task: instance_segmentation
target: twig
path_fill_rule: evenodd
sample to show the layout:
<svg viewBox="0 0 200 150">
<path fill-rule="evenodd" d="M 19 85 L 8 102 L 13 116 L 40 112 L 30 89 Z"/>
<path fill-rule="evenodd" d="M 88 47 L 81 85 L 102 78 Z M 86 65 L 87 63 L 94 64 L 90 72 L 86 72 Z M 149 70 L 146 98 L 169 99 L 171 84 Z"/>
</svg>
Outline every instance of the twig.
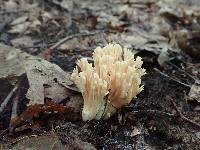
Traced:
<svg viewBox="0 0 200 150">
<path fill-rule="evenodd" d="M 9 128 L 9 132 L 13 132 L 13 128 L 14 129 L 11 124 L 12 120 L 16 117 L 17 117 L 17 111 L 19 99 L 19 94 L 20 96 L 19 92 L 20 94 L 20 90 L 18 87 L 17 93 L 13 100 L 12 112 L 11 115 Z"/>
<path fill-rule="evenodd" d="M 196 82 L 198 82 L 198 79 L 195 77 L 191 75 L 191 74 L 180 68 L 174 64 L 170 62 L 168 62 L 168 64 L 179 70 L 188 76 Z"/>
<path fill-rule="evenodd" d="M 162 72 L 156 68 L 154 68 L 155 71 L 168 78 L 171 80 L 183 85 L 191 88 L 191 85 L 187 84 L 173 78 Z"/>
<path fill-rule="evenodd" d="M 1 104 L 0 109 L 0 113 L 2 113 L 8 103 L 11 99 L 11 98 L 18 88 L 18 84 L 16 84 L 16 86 L 12 89 L 8 95 Z"/>
<path fill-rule="evenodd" d="M 11 116 L 11 120 L 17 116 L 17 108 L 19 100 L 19 90 L 18 92 L 14 99 L 13 98 L 13 103 Z"/>
<path fill-rule="evenodd" d="M 169 99 L 176 111 L 179 117 L 184 121 L 189 122 L 189 123 L 194 125 L 200 129 L 200 124 L 197 124 L 199 123 L 192 121 L 194 120 L 191 120 L 183 115 L 182 113 L 178 108 L 176 104 L 171 97 L 167 96 L 167 99 Z"/>
<path fill-rule="evenodd" d="M 103 31 L 99 31 L 87 33 L 88 32 L 79 33 L 68 36 L 62 39 L 55 44 L 49 48 L 45 49 L 42 54 L 44 59 L 48 60 L 49 59 L 49 55 L 53 52 L 53 50 L 57 48 L 64 43 L 69 40 L 74 39 L 72 38 L 82 37 L 95 35 L 100 33 L 104 33 L 108 31 L 104 30 Z M 109 32 L 111 32 L 110 30 Z"/>
<path fill-rule="evenodd" d="M 22 74 L 19 79 L 17 85 L 18 83 L 18 88 L 16 92 L 14 99 L 13 97 L 13 102 L 11 115 L 9 127 L 9 132 L 13 132 L 14 127 L 13 129 L 12 125 L 12 122 L 15 117 L 17 117 L 17 113 L 19 100 L 21 92 L 23 88 L 23 81 L 25 80 L 26 76 L 26 74 Z"/>
<path fill-rule="evenodd" d="M 54 45 L 49 48 L 50 49 L 52 50 L 55 49 L 67 41 L 77 37 L 78 37 L 90 36 L 95 35 L 106 31 L 95 31 L 97 32 L 92 32 L 86 33 L 88 32 L 79 33 L 68 36 L 64 38 L 59 41 Z"/>
<path fill-rule="evenodd" d="M 4 130 L 0 133 L 0 137 L 2 137 L 6 132 L 7 134 L 8 129 L 7 127 L 5 130 Z"/>
</svg>

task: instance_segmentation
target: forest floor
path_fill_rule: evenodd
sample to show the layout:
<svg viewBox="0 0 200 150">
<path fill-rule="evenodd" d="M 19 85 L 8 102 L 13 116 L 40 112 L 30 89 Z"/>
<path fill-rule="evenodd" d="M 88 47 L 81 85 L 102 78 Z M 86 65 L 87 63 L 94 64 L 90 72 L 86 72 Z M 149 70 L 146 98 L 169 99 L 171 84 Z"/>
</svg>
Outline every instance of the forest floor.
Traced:
<svg viewBox="0 0 200 150">
<path fill-rule="evenodd" d="M 107 0 L 98 1 L 88 0 L 83 1 L 79 0 L 0 0 L 0 7 L 0 123 L 0 149 L 83 149 L 130 149 L 142 150 L 146 149 L 155 150 L 167 149 L 182 150 L 200 150 L 200 43 L 200 2 L 196 0 Z M 107 120 L 83 122 L 81 118 L 81 111 L 83 100 L 80 94 L 70 81 L 69 76 L 76 64 L 76 60 L 86 56 L 90 61 L 94 49 L 98 46 L 104 46 L 110 42 L 118 43 L 123 46 L 131 49 L 134 54 L 141 57 L 144 62 L 143 67 L 147 70 L 147 74 L 141 79 L 145 89 L 129 105 L 121 109 L 113 116 Z"/>
</svg>

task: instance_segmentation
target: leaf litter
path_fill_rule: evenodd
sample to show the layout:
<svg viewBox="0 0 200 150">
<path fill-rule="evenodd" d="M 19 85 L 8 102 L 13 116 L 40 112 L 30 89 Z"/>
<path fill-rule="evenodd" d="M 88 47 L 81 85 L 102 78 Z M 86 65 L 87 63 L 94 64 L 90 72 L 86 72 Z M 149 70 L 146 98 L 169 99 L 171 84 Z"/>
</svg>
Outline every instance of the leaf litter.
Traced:
<svg viewBox="0 0 200 150">
<path fill-rule="evenodd" d="M 2 58 L 0 61 L 4 63 L 2 64 L 1 68 L 5 70 L 1 70 L 1 77 L 5 77 L 10 75 L 14 75 L 19 76 L 24 73 L 26 73 L 29 83 L 29 89 L 26 95 L 28 99 L 30 99 L 29 105 L 40 104 L 44 104 L 44 86 L 45 84 L 50 86 L 57 83 L 61 83 L 66 86 L 71 85 L 72 81 L 68 78 L 70 78 L 70 75 L 63 71 L 61 68 L 54 64 L 50 63 L 47 61 L 35 56 L 33 56 L 19 50 L 11 48 L 1 44 L 1 48 L 2 54 L 1 58 Z M 10 67 L 11 65 L 13 68 L 12 70 Z"/>
<path fill-rule="evenodd" d="M 26 53 L 16 49 L 1 44 L 1 52 L 5 52 L 1 56 L 3 64 L 1 73 L 1 78 L 11 75 L 19 76 L 25 72 L 28 79 L 29 88 L 26 94 L 26 96 L 29 100 L 27 109 L 20 115 L 14 118 L 12 118 L 11 123 L 12 128 L 14 128 L 18 125 L 31 120 L 36 116 L 42 113 L 54 113 L 65 114 L 67 109 L 67 108 L 59 104 L 64 99 L 68 98 L 72 94 L 66 87 L 73 83 L 69 80 L 69 74 L 65 73 L 61 68 L 54 64 L 52 64 L 38 57 L 30 55 Z M 54 102 L 50 103 L 45 103 L 45 98 L 51 99 Z M 68 109 L 72 111 L 76 106 L 69 107 Z M 5 107 L 2 102 L 1 108 L 3 109 Z M 10 66 L 16 69 L 11 70 Z M 9 100 L 11 97 L 10 95 L 7 99 Z M 24 127 L 23 130 L 30 127 Z M 17 128 L 16 131 L 20 131 Z M 6 101 L 5 106 L 8 102 Z M 7 55 L 3 55 L 7 53 Z"/>
<path fill-rule="evenodd" d="M 199 47 L 198 43 L 199 39 L 199 12 L 198 1 L 173 0 L 169 1 L 165 0 L 161 1 L 154 0 L 150 1 L 109 1 L 95 2 L 88 0 L 81 4 L 79 0 L 69 1 L 28 1 L 20 0 L 20 2 L 10 1 L 0 2 L 0 8 L 3 7 L 1 16 L 12 19 L 1 29 L 3 42 L 9 45 L 22 49 L 22 51 L 10 47 L 5 48 L 1 43 L 0 58 L 0 76 L 2 80 L 11 79 L 12 86 L 16 84 L 15 79 L 26 72 L 29 84 L 29 88 L 27 94 L 27 98 L 25 106 L 19 105 L 17 118 L 11 120 L 14 130 L 13 134 L 17 133 L 21 137 L 25 130 L 28 135 L 41 134 L 53 128 L 57 133 L 49 133 L 58 136 L 62 143 L 61 147 L 65 146 L 84 149 L 84 143 L 91 148 L 104 149 L 192 149 L 199 149 L 199 138 L 194 133 L 199 130 L 193 125 L 194 121 L 199 123 L 199 72 L 198 65 Z M 86 56 L 90 60 L 94 48 L 98 46 L 103 46 L 110 42 L 115 42 L 132 49 L 134 54 L 142 57 L 144 61 L 144 67 L 148 70 L 148 74 L 144 77 L 143 81 L 145 86 L 144 92 L 139 95 L 135 102 L 124 108 L 109 120 L 105 121 L 83 123 L 80 119 L 80 114 L 83 100 L 78 91 L 73 86 L 69 78 L 70 73 L 76 64 L 76 60 Z M 0 142 L 5 143 L 12 147 L 9 142 L 16 139 L 9 137 L 5 128 L 0 128 L 0 133 L 5 138 Z M 33 56 L 23 52 L 24 50 L 31 54 L 33 50 L 35 55 L 46 53 L 48 62 L 37 56 Z M 53 47 L 64 38 L 69 39 L 63 42 L 52 51 L 48 51 L 49 48 Z M 97 30 L 98 34 L 94 34 L 90 36 L 81 36 L 81 33 L 95 33 Z M 167 95 L 173 98 L 173 105 L 166 97 Z M 2 97 L 0 92 L 1 104 L 9 92 Z M 6 107 L 1 116 L 3 116 L 9 113 Z M 11 13 L 17 16 L 13 18 L 9 14 Z M 12 101 L 6 105 L 10 107 Z M 39 137 L 35 137 L 36 140 L 40 140 Z M 76 138 L 75 142 L 71 141 Z M 177 113 L 181 112 L 181 116 Z"/>
</svg>

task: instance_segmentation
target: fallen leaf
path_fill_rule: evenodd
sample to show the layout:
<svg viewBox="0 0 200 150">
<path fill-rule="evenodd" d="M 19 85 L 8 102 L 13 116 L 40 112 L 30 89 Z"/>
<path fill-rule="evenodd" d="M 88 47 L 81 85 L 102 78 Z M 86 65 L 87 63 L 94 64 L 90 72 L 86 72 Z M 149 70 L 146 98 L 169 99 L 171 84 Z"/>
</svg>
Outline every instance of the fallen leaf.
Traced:
<svg viewBox="0 0 200 150">
<path fill-rule="evenodd" d="M 0 44 L 0 78 L 6 78 L 8 76 L 13 76 L 11 75 L 18 76 L 19 76 L 26 72 L 25 71 L 21 63 L 21 61 L 18 56 L 21 52 L 21 51 L 16 49 L 12 47 L 7 46 L 2 44 Z"/>
<path fill-rule="evenodd" d="M 14 40 L 11 40 L 12 45 L 15 47 L 32 47 L 34 44 L 34 42 L 30 36 L 23 36 L 23 37 L 12 39 Z"/>
<path fill-rule="evenodd" d="M 68 114 L 73 112 L 73 109 L 68 107 L 63 106 L 63 105 L 51 102 L 47 102 L 45 105 L 41 104 L 37 104 L 26 107 L 28 108 L 20 114 L 20 115 L 16 117 L 11 120 L 11 126 L 14 128 L 18 127 L 20 125 L 29 123 L 28 124 L 31 128 L 31 122 L 33 126 L 34 125 L 33 118 L 45 113 L 48 114 L 57 114 L 61 117 L 63 117 L 64 114 Z"/>
<path fill-rule="evenodd" d="M 12 0 L 7 0 L 9 1 L 5 1 L 5 5 L 6 11 L 16 11 L 17 9 L 17 3 L 16 2 Z"/>
<path fill-rule="evenodd" d="M 65 148 L 65 147 L 61 142 L 59 139 L 59 137 L 54 133 L 50 133 L 40 136 L 25 137 L 18 142 L 18 143 L 13 146 L 12 150 L 22 150 L 26 149 L 26 150 L 30 149 L 37 150 L 41 149 L 46 150 L 51 150 L 55 149 L 64 150 Z"/>
<path fill-rule="evenodd" d="M 66 106 L 74 109 L 74 112 L 80 112 L 83 105 L 83 97 L 81 96 L 75 95 L 77 96 L 71 96 L 70 99 L 66 104 Z"/>
<path fill-rule="evenodd" d="M 25 32 L 27 28 L 31 25 L 31 22 L 26 22 L 12 26 L 10 30 L 7 32 L 12 33 L 20 33 Z"/>
<path fill-rule="evenodd" d="M 44 97 L 47 98 L 48 98 L 57 103 L 61 103 L 64 99 L 68 98 L 71 95 L 71 91 L 68 89 L 64 87 L 57 83 L 55 83 L 51 85 L 47 85 L 47 87 L 44 87 Z"/>
<path fill-rule="evenodd" d="M 196 83 L 194 84 L 193 84 L 191 88 L 188 97 L 189 95 L 189 100 L 198 100 L 196 101 L 200 102 L 200 84 Z"/>
<path fill-rule="evenodd" d="M 59 6 L 69 11 L 72 11 L 74 6 L 74 5 L 73 1 L 63 1 L 57 0 L 53 0 L 53 4 L 54 3 L 58 5 L 61 5 Z"/>
<path fill-rule="evenodd" d="M 68 140 L 71 141 L 65 145 L 66 147 L 65 148 L 69 150 L 79 149 L 84 150 L 96 150 L 96 149 L 91 143 L 85 142 L 78 138 L 74 138 L 76 139 L 71 140 L 73 139 Z"/>
<path fill-rule="evenodd" d="M 11 24 L 12 26 L 15 25 L 24 23 L 28 18 L 28 16 L 22 16 L 20 17 L 15 19 Z"/>
<path fill-rule="evenodd" d="M 10 75 L 14 75 L 19 76 L 23 73 L 26 73 L 29 83 L 29 89 L 27 93 L 27 98 L 31 99 L 30 100 L 29 105 L 40 104 L 44 104 L 44 86 L 42 85 L 50 85 L 50 86 L 56 83 L 60 83 L 67 87 L 67 86 L 72 84 L 72 82 L 70 79 L 70 74 L 63 71 L 60 67 L 55 64 L 53 64 L 41 58 L 34 56 L 31 55 L 14 48 L 0 44 L 0 69 L 1 69 L 0 73 L 0 77 L 6 77 Z"/>
<path fill-rule="evenodd" d="M 27 56 L 23 57 L 25 58 L 23 62 L 25 70 L 29 83 L 30 87 L 27 93 L 27 98 L 31 99 L 30 100 L 29 105 L 40 104 L 44 104 L 44 84 L 51 85 L 57 82 L 61 83 L 65 85 L 69 85 L 73 83 L 72 82 L 70 79 L 70 75 L 62 70 L 60 67 L 45 60 L 35 57 L 29 55 L 27 58 Z"/>
</svg>

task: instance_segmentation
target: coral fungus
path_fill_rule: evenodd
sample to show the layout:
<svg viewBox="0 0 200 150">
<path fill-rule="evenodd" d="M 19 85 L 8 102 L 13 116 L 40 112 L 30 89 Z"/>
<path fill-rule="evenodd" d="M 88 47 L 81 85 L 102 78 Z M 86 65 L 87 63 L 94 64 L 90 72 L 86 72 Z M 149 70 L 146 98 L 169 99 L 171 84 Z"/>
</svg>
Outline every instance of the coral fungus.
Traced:
<svg viewBox="0 0 200 150">
<path fill-rule="evenodd" d="M 135 58 L 131 51 L 125 48 L 123 50 L 119 44 L 109 44 L 103 48 L 99 47 L 95 49 L 93 54 L 94 66 L 88 62 L 86 58 L 83 58 L 77 62 L 77 66 L 72 73 L 71 78 L 77 86 L 82 94 L 84 100 L 84 104 L 82 114 L 83 121 L 95 119 L 98 120 L 102 118 L 105 119 L 109 117 L 116 112 L 116 110 L 130 103 L 133 98 L 139 93 L 143 90 L 143 86 L 140 86 L 141 82 L 141 78 L 145 73 L 145 69 L 141 68 L 143 62 L 139 56 Z"/>
</svg>

